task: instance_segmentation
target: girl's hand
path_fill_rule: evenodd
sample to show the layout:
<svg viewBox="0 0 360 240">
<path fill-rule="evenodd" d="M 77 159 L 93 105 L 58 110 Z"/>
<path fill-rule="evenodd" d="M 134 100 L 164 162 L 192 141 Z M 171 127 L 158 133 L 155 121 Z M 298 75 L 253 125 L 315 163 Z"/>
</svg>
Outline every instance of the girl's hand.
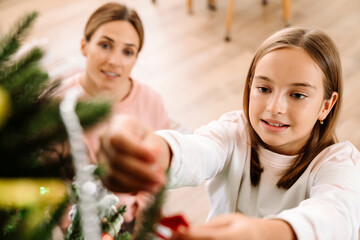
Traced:
<svg viewBox="0 0 360 240">
<path fill-rule="evenodd" d="M 97 156 L 99 162 L 105 169 L 106 174 L 102 178 L 104 185 L 113 191 L 120 192 L 135 192 L 140 190 L 152 192 L 156 192 L 159 188 L 165 184 L 165 170 L 168 165 L 170 157 L 170 152 L 167 143 L 160 137 L 154 134 L 147 128 L 140 123 L 133 117 L 126 115 L 118 115 L 113 118 L 104 134 L 101 138 L 101 146 Z"/>
<path fill-rule="evenodd" d="M 232 214 L 215 217 L 210 221 L 202 225 L 187 228 L 183 227 L 179 228 L 178 231 L 173 234 L 171 240 L 225 240 L 234 240 L 277 239 L 275 240 L 285 239 L 294 240 L 296 237 L 290 225 L 283 220 L 275 219 L 267 219 L 251 218 L 239 213 L 234 213 Z"/>
<path fill-rule="evenodd" d="M 183 227 L 179 228 L 179 230 L 173 234 L 171 240 L 225 240 L 239 240 L 256 239 L 256 234 L 254 223 L 253 225 L 254 220 L 251 218 L 239 213 L 233 213 L 235 214 L 224 215 L 215 217 L 207 223 L 201 225 L 195 226 L 191 226 L 187 228 Z"/>
</svg>

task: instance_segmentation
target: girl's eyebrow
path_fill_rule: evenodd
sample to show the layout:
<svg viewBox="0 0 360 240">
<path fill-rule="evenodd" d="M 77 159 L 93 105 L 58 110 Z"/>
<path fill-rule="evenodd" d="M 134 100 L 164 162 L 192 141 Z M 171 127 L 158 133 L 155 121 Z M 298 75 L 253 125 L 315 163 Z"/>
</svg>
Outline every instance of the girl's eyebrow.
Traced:
<svg viewBox="0 0 360 240">
<path fill-rule="evenodd" d="M 116 41 L 111 38 L 107 36 L 102 36 L 102 38 L 104 38 L 113 43 L 116 43 L 114 42 Z M 138 48 L 135 44 L 129 43 L 125 43 L 125 45 L 131 47 Z"/>
<path fill-rule="evenodd" d="M 309 87 L 310 88 L 316 89 L 316 87 L 307 82 L 301 82 L 297 83 L 292 83 L 291 86 Z M 272 82 L 274 81 L 269 78 L 265 76 L 259 75 L 258 75 L 253 78 L 263 80 L 268 82 Z"/>
<path fill-rule="evenodd" d="M 253 78 L 267 81 L 272 82 L 272 80 L 265 76 L 259 75 L 257 75 Z"/>
</svg>

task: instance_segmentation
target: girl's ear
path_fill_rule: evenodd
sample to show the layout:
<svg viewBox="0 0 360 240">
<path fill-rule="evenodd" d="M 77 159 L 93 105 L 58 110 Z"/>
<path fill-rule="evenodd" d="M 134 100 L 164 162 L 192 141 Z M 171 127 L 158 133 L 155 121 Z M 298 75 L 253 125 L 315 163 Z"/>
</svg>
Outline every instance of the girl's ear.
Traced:
<svg viewBox="0 0 360 240">
<path fill-rule="evenodd" d="M 333 92 L 331 97 L 330 98 L 330 99 L 324 101 L 321 111 L 319 114 L 319 120 L 324 120 L 327 116 L 333 107 L 336 102 L 338 97 L 338 93 L 337 92 Z"/>
<path fill-rule="evenodd" d="M 87 54 L 87 43 L 84 37 L 81 39 L 81 51 L 84 57 L 85 56 L 86 58 Z"/>
</svg>

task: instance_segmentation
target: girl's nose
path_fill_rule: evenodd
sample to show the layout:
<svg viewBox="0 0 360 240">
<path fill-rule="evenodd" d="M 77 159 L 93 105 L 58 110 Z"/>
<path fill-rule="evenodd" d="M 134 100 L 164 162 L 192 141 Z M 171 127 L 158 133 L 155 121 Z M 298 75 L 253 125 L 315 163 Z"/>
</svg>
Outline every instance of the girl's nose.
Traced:
<svg viewBox="0 0 360 240">
<path fill-rule="evenodd" d="M 286 111 L 286 101 L 285 97 L 281 96 L 281 94 L 275 94 L 269 98 L 267 104 L 267 111 L 273 114 L 284 114 Z"/>
</svg>

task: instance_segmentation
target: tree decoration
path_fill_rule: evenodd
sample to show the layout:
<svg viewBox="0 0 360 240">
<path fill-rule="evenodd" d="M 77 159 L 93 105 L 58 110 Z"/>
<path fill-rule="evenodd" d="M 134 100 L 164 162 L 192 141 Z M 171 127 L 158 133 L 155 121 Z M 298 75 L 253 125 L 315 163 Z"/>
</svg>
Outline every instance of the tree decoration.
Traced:
<svg viewBox="0 0 360 240">
<path fill-rule="evenodd" d="M 4 123 L 7 119 L 10 112 L 10 98 L 8 93 L 0 86 L 0 129 Z"/>
<path fill-rule="evenodd" d="M 74 166 L 72 156 L 61 152 L 66 141 L 70 140 L 59 110 L 60 102 L 52 98 L 53 91 L 57 88 L 59 81 L 50 81 L 48 74 L 42 69 L 39 63 L 45 52 L 39 47 L 35 47 L 20 54 L 19 49 L 28 31 L 38 14 L 34 11 L 24 16 L 7 35 L 0 37 L 0 152 L 1 156 L 0 167 L 0 239 L 5 240 L 21 239 L 38 240 L 46 240 L 51 239 L 53 229 L 60 221 L 69 202 L 75 205 L 71 215 L 72 221 L 65 238 L 73 240 L 90 240 L 85 233 L 96 228 L 96 239 L 117 240 L 129 240 L 133 237 L 143 240 L 153 239 L 156 223 L 160 217 L 160 210 L 164 196 L 164 189 L 157 194 L 154 200 L 143 214 L 134 237 L 127 232 L 119 234 L 119 229 L 123 221 L 122 214 L 127 210 L 123 207 L 116 209 L 117 198 L 104 188 L 94 172 L 96 167 L 80 161 L 78 166 Z M 68 121 L 79 123 L 78 129 L 90 127 L 105 118 L 110 112 L 110 106 L 108 102 L 97 100 L 84 102 L 72 102 L 71 111 L 76 118 Z M 86 175 L 85 182 L 77 177 L 73 179 L 73 171 L 74 167 L 76 172 Z M 86 208 L 91 205 L 96 215 L 86 216 Z M 99 227 L 87 227 L 86 221 L 92 222 Z M 83 149 L 81 158 L 87 153 Z M 85 201 L 81 200 L 84 196 L 89 198 Z M 80 209 L 85 206 L 85 211 Z"/>
<path fill-rule="evenodd" d="M 51 238 L 51 232 L 55 225 L 59 223 L 62 214 L 69 201 L 67 182 L 71 182 L 72 178 L 67 175 L 68 169 L 72 169 L 72 162 L 67 159 L 59 157 L 55 160 L 46 156 L 46 152 L 54 145 L 59 145 L 68 138 L 59 111 L 59 103 L 51 98 L 52 90 L 56 88 L 56 84 L 50 84 L 48 73 L 43 71 L 39 63 L 44 54 L 41 48 L 35 47 L 22 54 L 17 54 L 23 40 L 38 14 L 34 11 L 26 15 L 4 36 L 0 37 L 0 151 L 1 155 L 0 168 L 0 239 L 6 240 L 21 239 L 47 240 Z M 76 111 L 83 126 L 89 127 L 104 118 L 110 111 L 110 105 L 106 102 L 95 101 L 76 104 Z"/>
</svg>

